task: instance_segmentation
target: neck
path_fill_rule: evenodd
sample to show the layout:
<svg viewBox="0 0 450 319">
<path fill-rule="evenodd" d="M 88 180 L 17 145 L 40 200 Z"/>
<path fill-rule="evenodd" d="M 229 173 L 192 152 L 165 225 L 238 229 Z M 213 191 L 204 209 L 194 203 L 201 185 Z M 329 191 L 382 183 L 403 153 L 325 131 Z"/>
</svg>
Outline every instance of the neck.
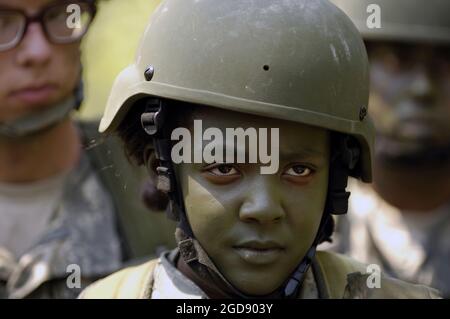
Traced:
<svg viewBox="0 0 450 319">
<path fill-rule="evenodd" d="M 446 204 L 450 201 L 450 163 L 440 167 L 412 168 L 406 168 L 390 166 L 379 161 L 375 161 L 374 170 L 374 188 L 381 197 L 390 204 L 404 211 L 412 211 L 426 213 L 434 210 Z"/>
<path fill-rule="evenodd" d="M 54 126 L 35 135 L 21 138 L 12 139 L 0 137 L 0 181 L 8 183 L 23 183 L 32 182 L 52 177 L 69 170 L 75 166 L 79 159 L 81 151 L 81 142 L 76 128 L 71 120 L 68 118 Z"/>
</svg>

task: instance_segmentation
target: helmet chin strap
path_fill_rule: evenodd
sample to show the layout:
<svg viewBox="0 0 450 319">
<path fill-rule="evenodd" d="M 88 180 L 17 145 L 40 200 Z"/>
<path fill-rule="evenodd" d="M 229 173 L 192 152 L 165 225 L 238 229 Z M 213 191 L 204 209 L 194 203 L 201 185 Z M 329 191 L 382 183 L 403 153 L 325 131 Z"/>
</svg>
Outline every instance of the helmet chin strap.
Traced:
<svg viewBox="0 0 450 319">
<path fill-rule="evenodd" d="M 0 123 L 0 136 L 8 138 L 19 138 L 29 136 L 46 129 L 58 123 L 67 117 L 71 111 L 79 108 L 83 100 L 83 84 L 81 80 L 73 94 L 64 100 L 54 104 L 42 111 L 34 112 L 31 114 L 26 115 L 16 120 L 10 122 Z"/>
<path fill-rule="evenodd" d="M 348 177 L 356 167 L 360 157 L 360 150 L 352 141 L 350 137 L 343 134 L 333 133 L 332 138 L 332 157 L 330 161 L 330 171 L 328 185 L 328 195 L 318 230 L 312 244 L 301 261 L 282 286 L 268 296 L 253 296 L 245 294 L 232 286 L 216 268 L 206 252 L 200 247 L 196 240 L 186 216 L 182 194 L 179 184 L 176 179 L 170 156 L 171 144 L 164 126 L 167 111 L 166 100 L 156 98 L 147 100 L 145 110 L 141 116 L 141 124 L 146 133 L 152 137 L 155 154 L 160 163 L 156 170 L 158 177 L 157 188 L 168 195 L 170 202 L 166 212 L 168 217 L 179 222 L 178 227 L 184 235 L 177 239 L 181 257 L 193 270 L 199 267 L 205 267 L 207 271 L 198 271 L 202 273 L 212 273 L 222 282 L 221 286 L 225 287 L 235 296 L 246 299 L 261 298 L 297 298 L 299 292 L 306 274 L 314 258 L 317 245 L 327 238 L 326 230 L 331 218 L 331 214 L 347 214 L 349 194 L 346 190 Z M 198 256 L 202 256 L 203 263 Z"/>
</svg>

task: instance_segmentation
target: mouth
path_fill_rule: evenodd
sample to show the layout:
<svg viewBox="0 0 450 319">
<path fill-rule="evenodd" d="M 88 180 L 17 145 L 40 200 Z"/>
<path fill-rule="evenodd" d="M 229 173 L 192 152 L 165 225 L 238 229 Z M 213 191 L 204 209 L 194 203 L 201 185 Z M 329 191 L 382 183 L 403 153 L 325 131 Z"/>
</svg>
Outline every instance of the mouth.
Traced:
<svg viewBox="0 0 450 319">
<path fill-rule="evenodd" d="M 279 260 L 279 257 L 284 253 L 285 249 L 282 245 L 276 242 L 270 241 L 247 241 L 234 246 L 232 247 L 235 251 L 245 262 L 256 265 L 264 265 L 273 263 Z"/>
<path fill-rule="evenodd" d="M 10 95 L 11 98 L 16 99 L 22 102 L 22 103 L 34 105 L 39 104 L 44 104 L 50 101 L 57 89 L 56 85 L 46 84 L 42 85 L 30 86 L 14 90 Z"/>
</svg>

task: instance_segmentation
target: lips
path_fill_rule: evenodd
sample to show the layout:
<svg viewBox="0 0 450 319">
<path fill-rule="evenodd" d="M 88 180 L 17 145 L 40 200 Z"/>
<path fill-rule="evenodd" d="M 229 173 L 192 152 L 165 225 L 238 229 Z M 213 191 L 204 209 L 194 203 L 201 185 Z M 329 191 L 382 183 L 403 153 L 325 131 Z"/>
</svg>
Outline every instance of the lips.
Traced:
<svg viewBox="0 0 450 319">
<path fill-rule="evenodd" d="M 42 85 L 38 85 L 30 86 L 18 89 L 13 91 L 10 95 L 11 98 L 20 100 L 22 102 L 28 104 L 44 104 L 50 101 L 56 91 L 57 87 L 55 85 L 47 84 Z"/>
<path fill-rule="evenodd" d="M 276 242 L 272 241 L 262 241 L 253 240 L 249 241 L 243 242 L 237 245 L 233 246 L 234 249 L 239 256 L 246 262 L 251 264 L 260 265 L 270 264 L 276 262 L 279 258 L 284 252 L 285 248 L 280 244 Z"/>
</svg>

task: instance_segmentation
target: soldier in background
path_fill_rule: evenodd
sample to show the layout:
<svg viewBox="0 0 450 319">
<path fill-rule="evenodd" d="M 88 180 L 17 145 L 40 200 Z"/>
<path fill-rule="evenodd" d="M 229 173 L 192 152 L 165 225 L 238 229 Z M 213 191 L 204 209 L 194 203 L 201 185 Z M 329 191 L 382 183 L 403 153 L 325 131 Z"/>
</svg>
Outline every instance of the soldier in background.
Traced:
<svg viewBox="0 0 450 319">
<path fill-rule="evenodd" d="M 450 296 L 450 69 L 450 2 L 445 0 L 424 1 L 420 0 L 332 0 L 349 15 L 364 37 L 368 51 L 371 65 L 371 87 L 370 110 L 377 132 L 374 162 L 374 183 L 370 186 L 354 183 L 350 200 L 349 220 L 340 220 L 338 250 L 365 262 L 379 264 L 387 273 L 405 280 L 430 285 L 440 289 L 446 296 Z"/>
<path fill-rule="evenodd" d="M 25 0 L 0 0 L 0 298 L 73 298 L 90 282 L 118 269 L 128 260 L 155 253 L 158 246 L 170 246 L 174 228 L 161 217 L 144 215 L 145 210 L 137 195 L 141 173 L 128 165 L 116 141 L 99 141 L 95 123 L 76 123 L 69 114 L 82 104 L 82 90 L 80 53 L 80 41 L 87 31 L 96 13 L 96 1 L 90 0 L 71 1 Z M 79 19 L 70 16 L 77 11 Z"/>
</svg>

